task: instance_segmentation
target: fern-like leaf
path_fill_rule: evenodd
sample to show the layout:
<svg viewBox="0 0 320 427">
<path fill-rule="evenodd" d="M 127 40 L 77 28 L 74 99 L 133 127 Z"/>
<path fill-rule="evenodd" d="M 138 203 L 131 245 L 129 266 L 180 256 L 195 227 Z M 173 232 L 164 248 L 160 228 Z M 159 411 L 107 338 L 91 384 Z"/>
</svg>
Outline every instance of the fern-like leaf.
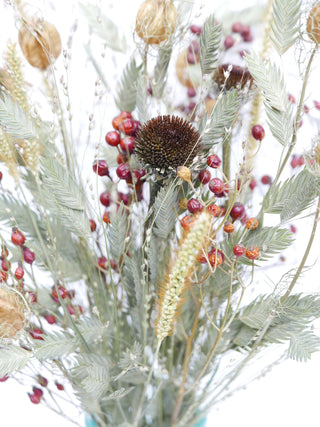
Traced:
<svg viewBox="0 0 320 427">
<path fill-rule="evenodd" d="M 288 354 L 291 359 L 298 361 L 306 362 L 311 358 L 311 354 L 315 352 L 320 350 L 320 338 L 311 331 L 308 330 L 292 336 L 290 340 L 290 346 L 289 344 Z"/>
<path fill-rule="evenodd" d="M 121 205 L 115 216 L 111 219 L 111 223 L 109 227 L 108 234 L 108 239 L 110 247 L 110 252 L 114 261 L 118 263 L 120 258 L 124 253 L 126 243 L 125 241 L 127 230 L 127 216 L 125 213 L 123 204 Z"/>
<path fill-rule="evenodd" d="M 31 352 L 16 346 L 11 345 L 0 349 L 0 378 L 8 374 L 19 371 L 19 370 L 23 369 L 29 360 L 34 354 Z"/>
<path fill-rule="evenodd" d="M 246 56 L 246 58 L 249 70 L 257 85 L 263 93 L 266 112 L 268 119 L 268 124 L 273 135 L 283 146 L 287 145 L 293 134 L 293 110 L 288 98 L 283 76 L 279 68 L 270 62 L 264 63 L 263 59 L 256 54 L 251 55 L 253 56 Z"/>
<path fill-rule="evenodd" d="M 169 187 L 162 187 L 158 193 L 154 205 L 154 221 L 155 225 L 154 232 L 157 236 L 163 239 L 167 239 L 174 226 L 176 218 L 175 212 L 173 208 L 175 206 L 177 197 L 177 193 L 176 189 L 174 185 L 170 185 Z"/>
<path fill-rule="evenodd" d="M 65 333 L 53 333 L 44 335 L 43 341 L 39 342 L 35 351 L 35 357 L 41 361 L 46 360 L 58 359 L 64 356 L 74 353 L 79 346 L 78 340 L 69 334 Z"/>
<path fill-rule="evenodd" d="M 137 84 L 137 80 L 142 66 L 137 66 L 134 58 L 132 58 L 124 69 L 123 74 L 121 78 L 119 87 L 115 98 L 115 102 L 120 111 L 133 111 L 136 105 Z"/>
<path fill-rule="evenodd" d="M 157 62 L 154 71 L 154 76 L 151 83 L 152 89 L 152 94 L 157 98 L 161 98 L 166 84 L 168 68 L 171 57 L 172 51 L 172 43 L 169 43 L 161 47 L 159 47 L 158 54 Z"/>
<path fill-rule="evenodd" d="M 209 116 L 205 116 L 204 121 L 200 122 L 199 129 L 202 129 L 201 135 L 203 144 L 205 149 L 209 150 L 213 145 L 218 143 L 224 137 L 226 133 L 231 131 L 231 128 L 239 110 L 240 100 L 237 90 L 231 90 L 224 94 L 220 94 L 214 107 Z"/>
<path fill-rule="evenodd" d="M 24 110 L 16 103 L 12 99 L 9 95 L 4 92 L 1 92 L 0 97 L 0 125 L 5 132 L 16 138 L 22 139 L 33 140 L 37 140 L 38 136 L 34 122 L 30 119 Z"/>
<path fill-rule="evenodd" d="M 80 8 L 87 19 L 90 26 L 93 32 L 101 38 L 108 47 L 116 51 L 125 52 L 126 48 L 126 43 L 125 38 L 122 34 L 120 37 L 118 26 L 113 23 L 103 12 L 102 14 L 101 8 L 96 6 L 92 4 L 86 4 L 79 2 Z"/>
<path fill-rule="evenodd" d="M 137 81 L 136 102 L 136 106 L 138 113 L 138 117 L 141 124 L 144 124 L 149 118 L 147 100 L 147 90 L 146 79 L 143 73 L 141 73 L 138 78 Z"/>
<path fill-rule="evenodd" d="M 200 63 L 202 74 L 204 75 L 212 73 L 216 67 L 217 63 L 218 55 L 218 50 L 220 45 L 221 39 L 221 24 L 216 24 L 214 15 L 210 15 L 204 25 L 200 38 Z"/>
<path fill-rule="evenodd" d="M 270 37 L 278 53 L 281 55 L 287 51 L 295 42 L 299 33 L 299 26 L 300 8 L 301 4 L 300 0 L 274 0 L 273 5 L 271 26 L 272 32 Z"/>
</svg>

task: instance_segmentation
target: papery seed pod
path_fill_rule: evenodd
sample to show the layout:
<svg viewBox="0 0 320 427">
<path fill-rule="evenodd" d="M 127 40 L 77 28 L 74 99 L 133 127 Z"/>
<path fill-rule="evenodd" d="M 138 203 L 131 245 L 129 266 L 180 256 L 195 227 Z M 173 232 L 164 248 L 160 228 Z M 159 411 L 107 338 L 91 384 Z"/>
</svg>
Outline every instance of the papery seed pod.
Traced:
<svg viewBox="0 0 320 427">
<path fill-rule="evenodd" d="M 188 57 L 188 49 L 186 49 L 180 53 L 177 59 L 176 64 L 176 74 L 179 81 L 182 85 L 191 88 L 197 88 L 201 81 L 201 72 L 200 65 L 197 63 L 193 64 L 189 64 L 187 59 Z M 196 55 L 197 59 L 199 55 Z"/>
<path fill-rule="evenodd" d="M 16 336 L 18 332 L 24 328 L 25 322 L 24 306 L 20 296 L 16 293 L 8 289 L 4 288 L 0 288 L 0 338 L 12 338 Z"/>
<path fill-rule="evenodd" d="M 217 68 L 213 75 L 213 79 L 217 84 L 220 88 L 224 86 L 227 90 L 234 88 L 238 88 L 243 89 L 247 84 L 251 88 L 253 82 L 253 78 L 247 68 L 244 68 L 239 66 L 228 64 L 223 64 Z M 226 77 L 226 73 L 230 73 L 227 79 Z"/>
<path fill-rule="evenodd" d="M 34 67 L 44 70 L 53 62 L 57 59 L 61 52 L 61 41 L 59 33 L 54 25 L 45 21 L 38 21 L 30 24 L 24 24 L 19 31 L 18 41 L 23 54 L 29 63 Z"/>
<path fill-rule="evenodd" d="M 320 43 L 320 3 L 318 3 L 311 9 L 307 22 L 307 33 L 310 39 L 314 42 L 318 44 Z"/>
<path fill-rule="evenodd" d="M 136 21 L 136 27 L 135 29 L 138 36 L 147 44 L 158 44 L 168 39 L 173 33 L 175 29 L 177 21 L 177 11 L 172 2 L 161 0 L 146 0 L 141 5 L 137 14 Z"/>
<path fill-rule="evenodd" d="M 189 168 L 184 166 L 179 166 L 177 169 L 177 176 L 183 180 L 187 182 L 190 182 L 191 176 L 191 172 Z"/>
</svg>

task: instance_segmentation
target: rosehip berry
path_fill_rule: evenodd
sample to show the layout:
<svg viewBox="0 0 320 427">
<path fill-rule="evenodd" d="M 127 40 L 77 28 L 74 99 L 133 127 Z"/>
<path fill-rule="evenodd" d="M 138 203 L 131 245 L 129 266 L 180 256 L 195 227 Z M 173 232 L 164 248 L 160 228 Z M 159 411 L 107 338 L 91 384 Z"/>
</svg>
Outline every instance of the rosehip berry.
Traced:
<svg viewBox="0 0 320 427">
<path fill-rule="evenodd" d="M 221 179 L 217 178 L 214 178 L 210 180 L 208 185 L 211 192 L 213 192 L 215 195 L 220 194 L 224 191 L 225 187 L 223 182 Z"/>
<path fill-rule="evenodd" d="M 251 33 L 251 28 L 247 25 L 243 25 L 240 33 L 242 37 L 243 38 L 249 36 Z"/>
<path fill-rule="evenodd" d="M 196 96 L 196 92 L 194 88 L 190 87 L 191 88 L 188 88 L 187 94 L 189 98 L 192 98 Z"/>
<path fill-rule="evenodd" d="M 232 26 L 232 32 L 235 33 L 241 33 L 242 31 L 243 25 L 239 22 L 235 22 Z"/>
<path fill-rule="evenodd" d="M 124 119 L 132 119 L 132 115 L 131 112 L 127 111 L 121 111 L 119 115 L 119 117 L 123 118 Z"/>
<path fill-rule="evenodd" d="M 191 25 L 190 27 L 190 31 L 194 34 L 199 35 L 202 33 L 202 27 L 195 25 Z"/>
<path fill-rule="evenodd" d="M 70 315 L 74 315 L 76 314 L 76 310 L 75 307 L 68 305 L 67 304 L 67 309 Z"/>
<path fill-rule="evenodd" d="M 303 155 L 299 156 L 297 160 L 298 160 L 298 166 L 303 166 L 305 164 L 305 160 L 303 156 L 301 156 Z"/>
<path fill-rule="evenodd" d="M 103 206 L 108 207 L 110 206 L 111 199 L 110 197 L 110 193 L 107 191 L 105 191 L 100 194 L 100 202 Z"/>
<path fill-rule="evenodd" d="M 203 184 L 205 185 L 206 184 L 210 181 L 211 177 L 211 175 L 209 171 L 207 170 L 201 170 L 199 174 L 199 181 Z"/>
<path fill-rule="evenodd" d="M 21 280 L 23 278 L 24 274 L 24 270 L 22 266 L 20 264 L 16 269 L 14 275 L 17 280 Z"/>
<path fill-rule="evenodd" d="M 104 212 L 103 217 L 103 222 L 107 223 L 105 224 L 110 224 L 111 222 L 110 216 L 109 216 L 108 212 Z"/>
<path fill-rule="evenodd" d="M 316 109 L 320 110 L 320 102 L 316 101 L 314 101 L 314 105 Z"/>
<path fill-rule="evenodd" d="M 49 315 L 46 315 L 44 316 L 46 320 L 49 324 L 54 324 L 56 323 L 56 319 L 55 316 L 51 315 L 47 314 Z"/>
<path fill-rule="evenodd" d="M 7 375 L 3 376 L 1 379 L 0 377 L 0 382 L 4 382 L 8 380 L 10 378 L 8 377 L 10 376 Z"/>
<path fill-rule="evenodd" d="M 55 382 L 55 384 L 57 388 L 59 391 L 63 391 L 64 390 L 64 386 L 61 384 L 57 382 Z"/>
<path fill-rule="evenodd" d="M 119 117 L 121 116 L 116 116 L 112 121 L 112 125 L 115 130 L 119 130 L 119 126 L 124 119 L 125 118 Z"/>
<path fill-rule="evenodd" d="M 294 225 L 290 225 L 290 229 L 292 233 L 296 233 L 297 231 L 297 227 Z"/>
<path fill-rule="evenodd" d="M 247 34 L 249 35 L 242 35 L 242 38 L 244 42 L 251 42 L 253 41 L 253 37 L 252 34 Z"/>
<path fill-rule="evenodd" d="M 40 397 L 34 394 L 32 394 L 28 393 L 29 398 L 32 403 L 35 404 L 39 404 L 41 399 Z"/>
<path fill-rule="evenodd" d="M 196 103 L 194 102 L 190 102 L 188 106 L 189 111 L 191 111 L 195 109 L 196 105 Z"/>
<path fill-rule="evenodd" d="M 203 205 L 196 199 L 193 198 L 189 200 L 187 204 L 187 207 L 190 213 L 194 213 L 199 212 L 203 209 Z"/>
<path fill-rule="evenodd" d="M 8 258 L 9 254 L 9 252 L 7 248 L 5 247 L 7 246 L 3 246 L 1 254 L 1 257 L 6 258 Z"/>
<path fill-rule="evenodd" d="M 25 242 L 25 237 L 16 227 L 12 228 L 11 240 L 15 245 L 19 246 L 23 246 L 23 245 Z"/>
<path fill-rule="evenodd" d="M 120 142 L 120 146 L 123 152 L 127 154 L 131 154 L 134 152 L 135 146 L 135 141 L 134 137 L 130 136 L 128 136 L 126 137 L 121 139 Z"/>
<path fill-rule="evenodd" d="M 221 213 L 221 209 L 218 205 L 214 204 L 212 204 L 207 207 L 207 211 L 214 217 L 218 217 Z"/>
<path fill-rule="evenodd" d="M 3 174 L 0 170 L 0 183 L 1 183 L 3 176 Z"/>
<path fill-rule="evenodd" d="M 37 382 L 43 387 L 47 387 L 48 383 L 48 380 L 44 377 L 40 375 L 38 375 L 37 378 Z"/>
<path fill-rule="evenodd" d="M 123 163 L 119 165 L 116 170 L 116 173 L 119 178 L 125 180 L 131 177 L 131 173 L 130 168 L 128 163 Z"/>
<path fill-rule="evenodd" d="M 32 390 L 33 390 L 34 395 L 35 395 L 41 398 L 43 395 L 43 390 L 37 387 L 33 386 Z"/>
<path fill-rule="evenodd" d="M 104 270 L 107 270 L 108 262 L 107 258 L 103 256 L 102 256 L 98 258 L 97 262 L 99 267 Z"/>
<path fill-rule="evenodd" d="M 296 102 L 296 101 L 295 97 L 291 94 L 289 94 L 288 97 L 289 102 L 292 102 L 290 103 L 295 104 Z"/>
<path fill-rule="evenodd" d="M 267 175 L 263 175 L 265 176 L 262 176 L 261 180 L 262 184 L 267 185 L 271 185 L 272 181 L 272 180 L 271 176 Z"/>
<path fill-rule="evenodd" d="M 93 163 L 93 171 L 100 176 L 109 176 L 109 170 L 107 164 L 105 160 L 98 160 Z"/>
<path fill-rule="evenodd" d="M 201 250 L 199 254 L 198 254 L 196 258 L 198 262 L 201 262 L 199 263 L 203 264 L 207 263 L 207 259 L 208 255 L 205 255 L 205 254 L 203 250 Z"/>
<path fill-rule="evenodd" d="M 230 215 L 234 220 L 239 219 L 244 216 L 245 212 L 245 210 L 244 205 L 238 202 L 236 202 L 233 206 L 230 212 Z"/>
<path fill-rule="evenodd" d="M 233 46 L 235 42 L 234 38 L 230 35 L 229 35 L 225 37 L 224 44 L 225 49 L 229 49 Z"/>
<path fill-rule="evenodd" d="M 221 254 L 222 253 L 220 253 L 214 249 L 213 251 L 208 254 L 208 256 L 209 262 L 212 267 L 216 267 L 220 266 L 223 262 L 223 258 Z"/>
<path fill-rule="evenodd" d="M 89 221 L 91 232 L 94 232 L 95 231 L 97 226 L 95 221 L 91 219 Z"/>
<path fill-rule="evenodd" d="M 247 248 L 246 252 L 246 256 L 248 259 L 253 260 L 257 259 L 259 255 L 259 250 L 256 246 L 252 246 L 248 248 Z"/>
<path fill-rule="evenodd" d="M 55 302 L 59 302 L 58 293 L 56 292 L 59 292 L 61 299 L 64 299 L 68 297 L 68 292 L 65 287 L 61 286 L 63 285 L 58 285 L 58 291 L 57 290 L 55 286 L 52 287 L 51 297 Z"/>
<path fill-rule="evenodd" d="M 23 249 L 23 257 L 25 262 L 31 265 L 35 260 L 35 256 L 34 252 L 29 249 L 29 248 L 24 246 Z"/>
<path fill-rule="evenodd" d="M 260 141 L 265 137 L 265 133 L 264 128 L 260 125 L 254 125 L 252 129 L 252 134 L 253 138 Z"/>
<path fill-rule="evenodd" d="M 220 167 L 221 163 L 221 159 L 216 155 L 215 154 L 207 157 L 207 163 L 209 167 L 216 168 Z"/>
<path fill-rule="evenodd" d="M 223 228 L 223 229 L 226 233 L 231 234 L 234 230 L 234 225 L 231 223 L 226 223 Z"/>
<path fill-rule="evenodd" d="M 247 251 L 246 250 L 243 244 L 238 244 L 233 247 L 233 252 L 236 257 L 241 257 L 239 256 L 245 255 L 243 254 Z"/>
<path fill-rule="evenodd" d="M 124 194 L 126 193 L 119 192 L 118 194 L 120 202 L 121 202 L 125 205 L 127 206 L 129 203 L 129 194 Z"/>
<path fill-rule="evenodd" d="M 6 259 L 1 259 L 1 269 L 6 272 L 8 271 L 11 265 L 9 261 Z"/>
<path fill-rule="evenodd" d="M 117 156 L 117 164 L 121 164 L 127 162 L 128 159 L 126 155 L 122 153 L 119 153 Z"/>
<path fill-rule="evenodd" d="M 251 218 L 246 221 L 246 229 L 250 230 L 254 230 L 259 226 L 259 222 L 258 219 L 254 218 Z"/>
<path fill-rule="evenodd" d="M 105 136 L 105 140 L 109 145 L 114 147 L 118 145 L 119 145 L 120 141 L 120 134 L 116 131 L 109 131 Z"/>
<path fill-rule="evenodd" d="M 192 227 L 195 221 L 195 218 L 191 217 L 187 215 L 180 220 L 180 223 L 182 227 L 185 231 L 189 231 Z"/>
<path fill-rule="evenodd" d="M 42 340 L 43 340 L 43 337 L 41 336 L 43 333 L 44 332 L 40 329 L 38 328 L 34 328 L 29 330 L 29 333 L 33 339 Z"/>
<path fill-rule="evenodd" d="M 27 291 L 26 294 L 27 298 L 31 304 L 33 304 L 37 302 L 37 297 L 35 293 Z"/>
<path fill-rule="evenodd" d="M 69 300 L 70 299 L 74 298 L 76 293 L 74 289 L 69 290 L 67 291 L 68 295 Z"/>
<path fill-rule="evenodd" d="M 119 126 L 119 130 L 129 136 L 133 134 L 136 129 L 135 130 L 135 125 L 133 120 L 130 118 L 129 118 L 122 121 Z"/>
<path fill-rule="evenodd" d="M 293 155 L 291 160 L 290 165 L 293 169 L 294 168 L 298 167 L 298 159 L 296 155 Z"/>
</svg>

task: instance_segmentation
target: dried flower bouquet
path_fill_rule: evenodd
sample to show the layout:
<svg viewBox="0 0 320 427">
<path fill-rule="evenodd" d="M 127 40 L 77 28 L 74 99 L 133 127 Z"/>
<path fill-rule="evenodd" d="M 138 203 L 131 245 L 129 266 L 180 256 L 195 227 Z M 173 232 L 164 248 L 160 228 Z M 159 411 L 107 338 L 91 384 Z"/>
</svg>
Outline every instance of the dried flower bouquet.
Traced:
<svg viewBox="0 0 320 427">
<path fill-rule="evenodd" d="M 0 198 L 1 241 L 0 296 L 0 376 L 2 383 L 11 377 L 30 384 L 29 400 L 34 404 L 44 403 L 67 418 L 60 401 L 68 400 L 70 391 L 76 395 L 79 412 L 86 412 L 97 426 L 193 426 L 211 407 L 242 386 L 248 372 L 255 371 L 256 362 L 270 348 L 281 348 L 272 362 L 265 362 L 262 372 L 286 357 L 305 362 L 320 346 L 312 325 L 320 316 L 320 295 L 296 292 L 296 284 L 305 269 L 319 219 L 320 193 L 320 141 L 318 133 L 305 143 L 303 154 L 295 154 L 303 114 L 310 114 L 305 101 L 312 67 L 320 42 L 320 4 L 293 0 L 272 0 L 256 10 L 253 26 L 262 43 L 255 51 L 247 10 L 240 21 L 230 23 L 227 15 L 218 23 L 214 15 L 203 17 L 202 25 L 192 23 L 192 4 L 183 1 L 145 0 L 137 11 L 134 36 L 135 48 L 112 90 L 89 43 L 85 51 L 95 72 L 99 108 L 109 109 L 110 123 L 98 123 L 97 113 L 89 116 L 88 146 L 98 148 L 86 151 L 84 168 L 80 144 L 72 133 L 72 111 L 76 109 L 67 84 L 73 76 L 69 67 L 73 33 L 65 46 L 55 25 L 40 17 L 31 15 L 22 0 L 8 2 L 19 23 L 18 43 L 8 42 L 4 55 L 4 64 L 0 74 L 0 158 L 4 170 Z M 300 261 L 277 281 L 267 294 L 258 290 L 257 277 L 264 268 L 279 264 L 279 254 L 294 243 L 295 226 L 291 222 L 306 214 L 313 218 L 306 247 L 298 250 Z M 129 53 L 120 30 L 101 9 L 90 4 L 78 3 L 94 35 L 103 40 L 106 56 Z M 294 98 L 287 90 L 283 64 L 279 60 L 297 45 L 307 60 L 300 63 L 301 87 Z M 254 165 L 262 145 L 270 141 L 279 145 L 274 152 L 275 176 L 263 175 L 258 185 Z M 43 77 L 40 108 L 34 97 L 38 89 L 25 83 L 23 68 Z M 115 105 L 111 108 L 102 93 L 113 92 Z M 175 86 L 184 97 L 180 104 L 170 92 Z M 265 225 L 266 215 L 279 215 L 272 226 Z M 226 60 L 228 53 L 238 54 L 235 63 Z M 91 177 L 87 186 L 84 173 L 89 164 Z M 66 78 L 57 81 L 61 62 Z M 49 106 L 52 111 L 48 120 L 41 111 Z M 93 129 L 101 129 L 104 137 L 94 137 Z M 285 172 L 291 168 L 291 178 L 284 179 Z M 14 181 L 10 188 L 9 173 Z"/>
</svg>

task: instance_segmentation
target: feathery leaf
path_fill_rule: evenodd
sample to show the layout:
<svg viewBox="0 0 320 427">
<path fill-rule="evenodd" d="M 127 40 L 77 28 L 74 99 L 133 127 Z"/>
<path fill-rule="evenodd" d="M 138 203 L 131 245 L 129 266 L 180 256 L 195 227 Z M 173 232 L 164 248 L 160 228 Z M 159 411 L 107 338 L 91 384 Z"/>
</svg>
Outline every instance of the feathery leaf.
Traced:
<svg viewBox="0 0 320 427">
<path fill-rule="evenodd" d="M 176 219 L 174 208 L 176 202 L 177 196 L 177 192 L 175 186 L 171 184 L 169 187 L 162 187 L 158 193 L 154 205 L 154 219 L 155 227 L 153 231 L 159 237 L 163 239 L 167 239 L 174 226 Z"/>
<path fill-rule="evenodd" d="M 210 15 L 204 25 L 200 38 L 200 62 L 201 70 L 203 75 L 212 73 L 216 67 L 218 56 L 218 51 L 221 40 L 221 24 L 216 24 L 214 15 Z"/>
<path fill-rule="evenodd" d="M 166 84 L 168 68 L 171 57 L 172 51 L 172 43 L 168 43 L 163 46 L 159 47 L 158 52 L 158 56 L 154 71 L 154 76 L 151 83 L 152 89 L 152 94 L 157 98 L 161 98 Z"/>
<path fill-rule="evenodd" d="M 40 360 L 57 359 L 75 352 L 78 347 L 79 347 L 79 343 L 77 339 L 69 334 L 64 332 L 65 333 L 57 333 L 45 334 L 42 341 L 38 342 L 35 351 L 35 357 Z"/>
<path fill-rule="evenodd" d="M 33 353 L 22 348 L 11 345 L 0 349 L 0 378 L 6 375 L 11 373 L 16 372 L 22 369 L 33 355 Z"/>
<path fill-rule="evenodd" d="M 141 124 L 144 124 L 149 118 L 148 110 L 147 97 L 147 91 L 146 78 L 142 72 L 138 77 L 137 81 L 136 100 L 136 106 L 138 113 L 138 117 Z"/>
<path fill-rule="evenodd" d="M 137 66 L 134 58 L 132 58 L 125 68 L 123 74 L 121 78 L 119 87 L 115 98 L 115 102 L 120 111 L 133 111 L 136 105 L 137 84 L 137 80 L 142 66 Z"/>
<path fill-rule="evenodd" d="M 288 354 L 290 358 L 297 361 L 301 361 L 305 362 L 311 358 L 311 354 L 315 352 L 320 350 L 320 338 L 311 331 L 304 331 L 292 336 L 290 340 L 290 346 L 289 344 Z"/>
<path fill-rule="evenodd" d="M 125 245 L 126 245 L 125 241 L 127 230 L 127 217 L 124 208 L 123 204 L 121 204 L 119 209 L 113 218 L 111 218 L 111 223 L 108 230 L 108 240 L 110 247 L 110 251 L 113 260 L 117 263 L 119 262 L 119 258 L 123 255 L 125 249 Z"/>
</svg>

